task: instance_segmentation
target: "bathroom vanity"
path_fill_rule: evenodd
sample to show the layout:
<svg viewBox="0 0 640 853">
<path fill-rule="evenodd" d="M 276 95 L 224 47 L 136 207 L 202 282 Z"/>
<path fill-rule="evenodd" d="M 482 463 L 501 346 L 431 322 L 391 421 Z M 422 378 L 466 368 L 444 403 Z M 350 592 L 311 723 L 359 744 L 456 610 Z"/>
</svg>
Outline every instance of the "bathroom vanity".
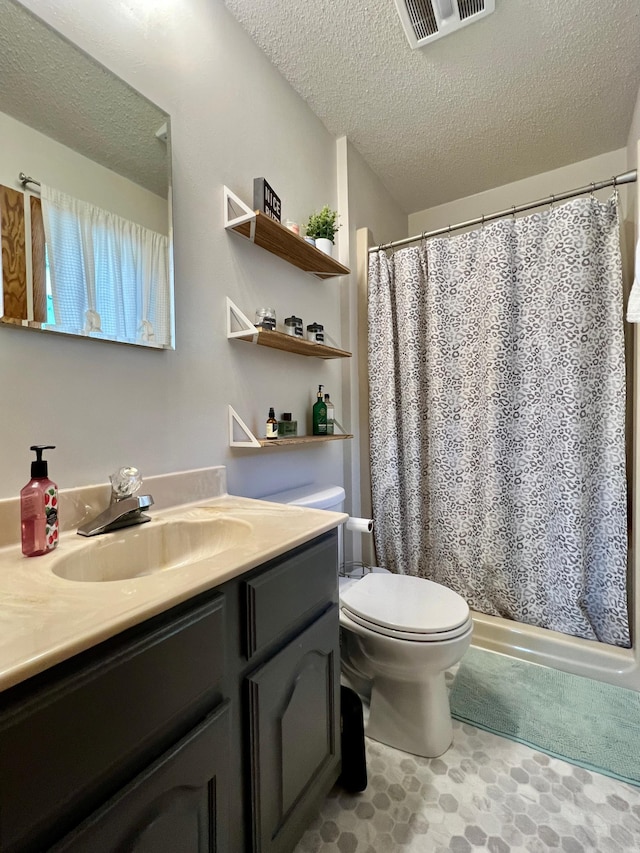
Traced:
<svg viewBox="0 0 640 853">
<path fill-rule="evenodd" d="M 0 695 L 0 849 L 5 853 L 108 853 L 119 850 L 154 853 L 218 851 L 276 853 L 290 852 L 339 774 L 339 661 L 337 587 L 337 532 L 338 514 L 269 505 L 264 536 L 269 554 L 267 530 L 283 524 L 294 528 L 294 539 L 309 538 L 277 556 L 209 586 L 174 605 L 8 687 Z M 157 585 L 159 579 L 142 577 L 108 584 L 69 582 L 76 599 L 118 586 L 135 596 L 148 580 Z M 261 530 L 260 502 L 236 499 L 254 517 L 254 532 Z M 301 534 L 305 522 L 307 530 L 324 527 L 317 535 Z M 195 590 L 202 586 L 195 573 L 188 581 Z M 164 574 L 173 584 L 181 569 Z"/>
</svg>

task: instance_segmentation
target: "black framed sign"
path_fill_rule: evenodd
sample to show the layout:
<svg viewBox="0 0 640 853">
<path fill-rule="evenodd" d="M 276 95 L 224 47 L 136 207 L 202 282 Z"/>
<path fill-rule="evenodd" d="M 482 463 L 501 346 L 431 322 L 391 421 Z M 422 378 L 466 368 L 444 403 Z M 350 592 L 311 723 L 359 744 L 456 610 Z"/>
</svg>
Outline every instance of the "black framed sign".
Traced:
<svg viewBox="0 0 640 853">
<path fill-rule="evenodd" d="M 264 177 L 254 179 L 254 210 L 259 210 L 263 212 L 271 218 L 279 222 L 281 221 L 281 201 L 273 189 Z"/>
</svg>

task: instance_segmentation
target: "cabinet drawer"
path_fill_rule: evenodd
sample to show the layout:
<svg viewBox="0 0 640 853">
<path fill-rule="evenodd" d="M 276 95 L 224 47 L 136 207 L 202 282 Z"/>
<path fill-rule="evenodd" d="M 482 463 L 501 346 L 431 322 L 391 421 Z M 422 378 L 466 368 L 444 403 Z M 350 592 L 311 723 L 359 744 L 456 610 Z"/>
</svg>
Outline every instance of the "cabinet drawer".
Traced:
<svg viewBox="0 0 640 853">
<path fill-rule="evenodd" d="M 73 659 L 74 671 L 56 679 L 39 678 L 19 687 L 17 701 L 11 692 L 0 697 L 0 851 L 42 851 L 154 760 L 221 701 L 225 654 L 225 623 L 224 598 L 219 595 L 189 609 L 179 608 L 153 620 L 145 631 L 144 625 Z M 54 671 L 66 671 L 64 663 Z"/>
<path fill-rule="evenodd" d="M 260 652 L 276 640 L 292 632 L 337 600 L 337 534 L 334 532 L 296 551 L 273 568 L 266 567 L 262 573 L 244 582 L 245 627 L 245 654 L 247 659 Z"/>
</svg>

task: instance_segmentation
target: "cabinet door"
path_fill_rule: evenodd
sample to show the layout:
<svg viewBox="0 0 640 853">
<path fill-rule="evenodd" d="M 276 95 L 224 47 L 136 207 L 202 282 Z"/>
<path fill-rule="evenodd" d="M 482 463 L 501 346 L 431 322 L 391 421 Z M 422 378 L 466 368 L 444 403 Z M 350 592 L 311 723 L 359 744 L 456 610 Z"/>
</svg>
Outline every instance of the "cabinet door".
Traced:
<svg viewBox="0 0 640 853">
<path fill-rule="evenodd" d="M 278 853 L 292 850 L 319 800 L 331 787 L 339 774 L 339 669 L 338 608 L 334 606 L 270 660 L 247 678 L 249 698 L 253 841 L 254 853 Z"/>
<path fill-rule="evenodd" d="M 223 853 L 228 850 L 226 816 L 228 811 L 226 797 L 229 738 L 229 705 L 227 701 L 220 709 L 209 717 L 98 811 L 52 849 L 49 853 L 113 853 L 120 850 L 129 853 Z"/>
</svg>

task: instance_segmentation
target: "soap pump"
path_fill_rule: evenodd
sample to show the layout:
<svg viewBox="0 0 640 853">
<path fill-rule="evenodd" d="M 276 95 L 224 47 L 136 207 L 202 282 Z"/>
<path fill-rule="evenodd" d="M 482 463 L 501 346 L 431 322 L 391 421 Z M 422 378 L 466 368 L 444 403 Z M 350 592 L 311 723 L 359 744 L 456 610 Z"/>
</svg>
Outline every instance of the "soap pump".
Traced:
<svg viewBox="0 0 640 853">
<path fill-rule="evenodd" d="M 323 385 L 319 384 L 316 403 L 313 405 L 312 414 L 312 419 L 313 435 L 318 436 L 325 436 L 327 433 L 327 408 L 323 398 Z"/>
<path fill-rule="evenodd" d="M 36 453 L 36 460 L 31 462 L 31 481 L 20 491 L 22 553 L 27 557 L 44 555 L 58 546 L 58 495 L 57 486 L 48 477 L 48 463 L 42 458 L 43 450 L 55 449 L 55 446 L 35 445 L 29 448 Z"/>
</svg>

